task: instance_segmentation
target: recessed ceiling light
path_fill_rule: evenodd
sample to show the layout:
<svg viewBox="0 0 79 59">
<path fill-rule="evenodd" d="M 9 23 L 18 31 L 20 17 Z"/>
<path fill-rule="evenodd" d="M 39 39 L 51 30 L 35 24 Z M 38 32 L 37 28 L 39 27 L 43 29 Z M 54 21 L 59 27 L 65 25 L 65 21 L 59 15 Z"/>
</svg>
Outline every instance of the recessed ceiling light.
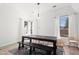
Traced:
<svg viewBox="0 0 79 59">
<path fill-rule="evenodd" d="M 55 8 L 57 6 L 55 5 L 51 7 Z"/>
<path fill-rule="evenodd" d="M 37 3 L 37 5 L 40 5 L 40 3 Z"/>
</svg>

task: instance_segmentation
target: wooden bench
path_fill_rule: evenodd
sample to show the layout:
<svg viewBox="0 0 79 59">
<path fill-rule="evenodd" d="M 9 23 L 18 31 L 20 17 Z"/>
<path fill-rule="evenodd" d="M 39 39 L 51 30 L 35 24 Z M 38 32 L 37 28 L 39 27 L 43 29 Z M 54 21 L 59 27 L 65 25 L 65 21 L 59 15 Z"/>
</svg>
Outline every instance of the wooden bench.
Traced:
<svg viewBox="0 0 79 59">
<path fill-rule="evenodd" d="M 41 49 L 46 51 L 47 52 L 45 53 L 50 55 L 53 49 L 53 47 L 48 46 L 35 43 L 31 43 L 31 44 L 27 42 L 23 43 L 22 42 L 18 42 L 19 44 L 18 50 L 19 49 L 23 46 L 20 45 L 24 44 L 24 47 L 26 45 L 32 47 L 34 49 L 31 51 L 35 51 L 35 48 Z"/>
</svg>

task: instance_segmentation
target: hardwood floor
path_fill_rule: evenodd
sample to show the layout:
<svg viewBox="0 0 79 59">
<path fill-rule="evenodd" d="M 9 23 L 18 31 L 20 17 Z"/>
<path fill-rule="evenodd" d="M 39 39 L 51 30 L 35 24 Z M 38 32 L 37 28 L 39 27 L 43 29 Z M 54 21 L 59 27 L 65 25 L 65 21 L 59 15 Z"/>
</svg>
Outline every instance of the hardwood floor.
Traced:
<svg viewBox="0 0 79 59">
<path fill-rule="evenodd" d="M 16 44 L 10 44 L 12 45 L 8 45 L 0 48 L 0 55 L 11 55 L 13 54 L 8 51 L 10 50 L 18 47 L 18 45 Z"/>
<path fill-rule="evenodd" d="M 66 46 L 64 46 L 64 49 L 65 55 L 79 55 L 79 48 L 72 47 Z"/>
<path fill-rule="evenodd" d="M 64 55 L 79 55 L 79 48 L 72 47 L 66 46 L 64 46 Z M 4 48 L 0 48 L 0 55 L 11 55 L 13 54 L 8 51 L 14 48 L 17 48 L 19 46 L 17 44 L 13 44 L 8 46 L 7 46 Z"/>
</svg>

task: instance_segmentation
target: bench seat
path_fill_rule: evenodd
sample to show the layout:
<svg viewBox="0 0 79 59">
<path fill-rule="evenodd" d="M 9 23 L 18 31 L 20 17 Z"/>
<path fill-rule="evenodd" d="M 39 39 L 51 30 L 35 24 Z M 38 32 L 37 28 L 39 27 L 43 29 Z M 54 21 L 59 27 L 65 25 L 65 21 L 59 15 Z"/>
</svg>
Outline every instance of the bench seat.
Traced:
<svg viewBox="0 0 79 59">
<path fill-rule="evenodd" d="M 18 42 L 19 44 L 20 45 L 22 44 L 35 48 L 41 49 L 47 51 L 47 53 L 51 53 L 53 49 L 53 47 L 48 46 L 40 44 L 35 43 L 31 43 L 31 44 L 27 42 L 23 43 L 22 42 Z M 19 48 L 21 47 L 19 45 Z"/>
</svg>

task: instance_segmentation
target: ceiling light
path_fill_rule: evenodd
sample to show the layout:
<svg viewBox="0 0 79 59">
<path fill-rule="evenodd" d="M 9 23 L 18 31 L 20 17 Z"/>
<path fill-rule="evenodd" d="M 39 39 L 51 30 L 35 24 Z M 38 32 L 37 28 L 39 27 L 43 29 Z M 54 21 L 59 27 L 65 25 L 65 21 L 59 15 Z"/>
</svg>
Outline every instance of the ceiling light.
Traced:
<svg viewBox="0 0 79 59">
<path fill-rule="evenodd" d="M 55 8 L 57 6 L 55 5 L 51 7 Z"/>
</svg>

